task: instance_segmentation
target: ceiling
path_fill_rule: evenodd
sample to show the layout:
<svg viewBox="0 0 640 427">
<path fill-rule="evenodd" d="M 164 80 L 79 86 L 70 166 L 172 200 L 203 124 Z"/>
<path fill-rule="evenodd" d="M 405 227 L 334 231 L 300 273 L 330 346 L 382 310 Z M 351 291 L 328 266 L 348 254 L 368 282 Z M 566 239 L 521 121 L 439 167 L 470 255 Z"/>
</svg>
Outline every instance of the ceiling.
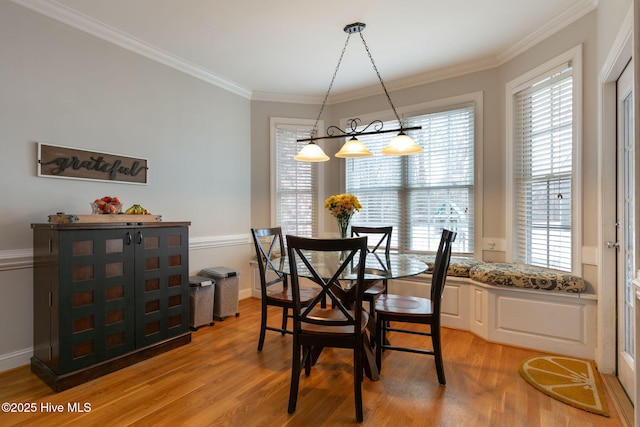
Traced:
<svg viewBox="0 0 640 427">
<path fill-rule="evenodd" d="M 290 102 L 319 102 L 326 92 L 347 37 L 343 26 L 355 22 L 363 22 L 367 27 L 362 33 L 387 88 L 391 90 L 497 66 L 596 8 L 598 0 L 324 0 L 314 2 L 299 0 L 31 0 L 12 1 L 131 50 L 252 99 L 283 100 Z M 382 91 L 378 79 L 358 34 L 353 34 L 350 40 L 331 92 L 331 101 L 351 99 Z"/>
</svg>

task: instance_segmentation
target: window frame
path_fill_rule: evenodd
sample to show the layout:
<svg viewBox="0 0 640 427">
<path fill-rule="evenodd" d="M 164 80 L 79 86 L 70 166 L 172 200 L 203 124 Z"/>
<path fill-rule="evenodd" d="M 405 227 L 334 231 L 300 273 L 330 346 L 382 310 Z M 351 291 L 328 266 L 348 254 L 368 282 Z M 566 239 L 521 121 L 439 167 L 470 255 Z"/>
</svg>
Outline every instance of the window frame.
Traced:
<svg viewBox="0 0 640 427">
<path fill-rule="evenodd" d="M 483 223 L 484 202 L 483 197 L 483 138 L 484 132 L 483 125 L 484 121 L 483 114 L 483 92 L 479 91 L 397 108 L 398 114 L 402 117 L 418 116 L 450 110 L 470 104 L 474 104 L 474 211 L 473 215 L 474 237 L 473 241 L 474 249 L 473 254 L 468 253 L 462 254 L 482 259 Z M 376 119 L 383 121 L 392 121 L 396 119 L 391 110 L 387 110 L 359 116 L 364 124 Z M 346 191 L 346 162 L 341 162 L 340 173 L 342 192 Z M 414 251 L 402 248 L 403 253 L 425 253 L 421 251 Z M 342 129 L 346 126 L 348 118 L 340 119 Z M 373 155 L 381 156 L 380 152 Z M 391 132 L 389 138 L 394 137 Z"/>
<path fill-rule="evenodd" d="M 505 84 L 505 98 L 506 164 L 507 168 L 506 173 L 506 261 L 512 262 L 516 261 L 515 250 L 515 241 L 517 234 L 514 229 L 517 223 L 516 212 L 515 156 L 516 107 L 515 98 L 518 93 L 547 77 L 564 64 L 571 63 L 573 69 L 572 74 L 573 83 L 572 104 L 573 113 L 572 124 L 572 162 L 571 185 L 572 190 L 571 223 L 572 241 L 571 246 L 571 274 L 581 274 L 582 259 L 583 223 L 581 208 L 583 204 L 582 189 L 583 185 L 582 178 L 582 125 L 583 121 L 582 94 L 583 82 L 582 45 L 580 44 Z"/>
<path fill-rule="evenodd" d="M 311 131 L 316 120 L 310 119 L 276 117 L 270 117 L 270 217 L 270 222 L 272 227 L 281 226 L 277 222 L 277 213 L 278 205 L 277 190 L 278 170 L 280 166 L 277 157 L 277 130 L 279 125 L 288 126 L 293 126 L 307 128 Z M 321 212 L 324 207 L 324 200 L 321 196 L 324 192 L 324 168 L 317 163 L 311 166 L 316 168 L 316 197 L 317 201 L 316 212 Z M 322 230 L 322 223 L 319 213 L 316 218 L 315 228 L 318 233 Z M 318 130 L 324 129 L 324 120 L 318 120 Z M 321 141 L 317 141 L 318 144 L 324 149 Z"/>
</svg>

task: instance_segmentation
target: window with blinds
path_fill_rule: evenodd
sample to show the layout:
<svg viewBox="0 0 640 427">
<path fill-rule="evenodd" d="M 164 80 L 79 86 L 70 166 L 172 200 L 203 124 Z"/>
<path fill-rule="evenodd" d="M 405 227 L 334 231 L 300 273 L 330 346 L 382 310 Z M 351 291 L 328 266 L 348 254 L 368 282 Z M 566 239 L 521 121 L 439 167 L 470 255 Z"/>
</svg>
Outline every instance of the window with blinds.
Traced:
<svg viewBox="0 0 640 427">
<path fill-rule="evenodd" d="M 292 159 L 307 142 L 298 143 L 297 139 L 309 137 L 313 125 L 279 123 L 272 123 L 272 132 L 274 143 L 275 161 L 271 163 L 275 169 L 272 179 L 272 211 L 275 216 L 275 224 L 281 227 L 284 235 L 288 234 L 311 237 L 317 235 L 318 179 L 317 164 L 296 161 Z"/>
<path fill-rule="evenodd" d="M 573 163 L 573 68 L 567 63 L 542 76 L 529 86 L 514 94 L 514 108 L 513 172 L 514 180 L 514 261 L 567 271 L 572 271 L 572 185 Z"/>
<path fill-rule="evenodd" d="M 457 253 L 474 254 L 474 105 L 464 105 L 452 109 L 411 117 L 406 120 L 407 127 L 422 126 L 421 130 L 410 132 L 411 137 L 425 150 L 420 154 L 400 157 L 375 155 L 367 158 L 346 159 L 346 191 L 357 195 L 364 207 L 354 219 L 354 224 L 367 225 L 391 225 L 395 228 L 392 237 L 392 247 L 406 251 L 433 252 L 437 250 L 443 227 L 458 232 L 454 248 Z M 372 152 L 379 153 L 393 134 L 382 134 L 358 137 Z M 396 121 L 383 124 L 389 129 L 398 125 Z"/>
</svg>

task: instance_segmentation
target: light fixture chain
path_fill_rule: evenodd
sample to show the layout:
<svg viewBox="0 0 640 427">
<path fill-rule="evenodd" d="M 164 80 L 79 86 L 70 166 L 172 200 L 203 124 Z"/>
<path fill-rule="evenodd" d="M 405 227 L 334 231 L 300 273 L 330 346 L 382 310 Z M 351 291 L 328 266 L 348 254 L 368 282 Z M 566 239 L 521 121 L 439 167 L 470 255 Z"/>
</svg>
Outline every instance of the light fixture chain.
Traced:
<svg viewBox="0 0 640 427">
<path fill-rule="evenodd" d="M 377 68 L 374 60 L 362 33 L 361 31 L 359 34 L 374 69 L 378 77 L 385 94 L 392 109 L 394 114 L 398 121 L 401 129 L 403 128 L 403 124 L 398 114 L 385 85 L 381 76 Z"/>
<path fill-rule="evenodd" d="M 320 118 L 322 114 L 327 100 L 335 80 L 337 74 L 344 56 L 351 34 L 348 34 L 346 40 L 339 58 L 339 60 L 335 69 L 329 86 L 327 91 L 324 97 L 320 110 L 318 114 L 313 128 L 311 137 L 313 138 L 317 133 L 317 128 Z"/>
</svg>

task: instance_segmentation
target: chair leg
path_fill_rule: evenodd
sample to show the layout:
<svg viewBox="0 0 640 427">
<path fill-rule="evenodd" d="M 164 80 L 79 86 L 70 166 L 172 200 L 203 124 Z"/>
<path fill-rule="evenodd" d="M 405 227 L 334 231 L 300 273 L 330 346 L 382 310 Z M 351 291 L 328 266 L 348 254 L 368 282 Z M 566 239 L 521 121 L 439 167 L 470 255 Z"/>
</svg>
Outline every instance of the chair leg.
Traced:
<svg viewBox="0 0 640 427">
<path fill-rule="evenodd" d="M 369 313 L 369 317 L 373 320 L 375 320 L 375 299 L 369 297 L 365 294 L 363 298 L 363 310 L 368 312 Z M 365 309 L 364 302 L 368 303 L 368 308 Z"/>
<path fill-rule="evenodd" d="M 267 323 L 267 308 L 266 304 L 262 303 L 261 323 L 260 330 L 258 347 L 258 351 L 262 351 L 264 343 L 266 331 Z"/>
<path fill-rule="evenodd" d="M 385 342 L 385 329 L 382 322 L 386 322 L 382 317 L 381 319 L 379 313 L 376 322 L 376 339 L 378 340 L 378 344 L 375 349 L 376 353 L 376 363 L 379 373 L 381 373 L 381 365 L 382 349 Z"/>
<path fill-rule="evenodd" d="M 440 329 L 439 325 L 431 325 L 432 331 L 431 330 L 432 337 L 432 341 L 434 353 L 436 369 L 439 383 L 442 385 L 446 385 L 446 381 L 445 376 L 443 362 L 441 347 Z"/>
<path fill-rule="evenodd" d="M 291 375 L 290 392 L 288 408 L 288 413 L 292 414 L 296 411 L 298 393 L 300 376 L 301 370 L 301 348 L 298 344 L 296 339 L 293 345 L 293 349 L 292 368 Z"/>
<path fill-rule="evenodd" d="M 369 308 L 370 320 L 371 324 L 371 328 L 370 341 L 372 349 L 376 349 L 377 339 L 377 335 L 375 331 L 376 318 L 375 313 L 375 297 L 369 297 L 371 298 L 365 296 L 365 300 L 369 302 Z"/>
<path fill-rule="evenodd" d="M 362 388 L 363 376 L 363 354 L 362 347 L 355 346 L 357 347 L 354 350 L 354 392 L 355 400 L 356 418 L 358 422 L 362 422 L 363 420 Z"/>
<path fill-rule="evenodd" d="M 286 331 L 288 316 L 288 309 L 287 307 L 283 307 L 282 320 L 282 328 L 281 335 L 286 335 Z"/>
<path fill-rule="evenodd" d="M 311 371 L 312 361 L 312 357 L 311 355 L 312 351 L 312 347 L 309 346 L 304 348 L 303 354 L 303 358 L 305 371 L 305 376 L 309 376 Z"/>
</svg>

